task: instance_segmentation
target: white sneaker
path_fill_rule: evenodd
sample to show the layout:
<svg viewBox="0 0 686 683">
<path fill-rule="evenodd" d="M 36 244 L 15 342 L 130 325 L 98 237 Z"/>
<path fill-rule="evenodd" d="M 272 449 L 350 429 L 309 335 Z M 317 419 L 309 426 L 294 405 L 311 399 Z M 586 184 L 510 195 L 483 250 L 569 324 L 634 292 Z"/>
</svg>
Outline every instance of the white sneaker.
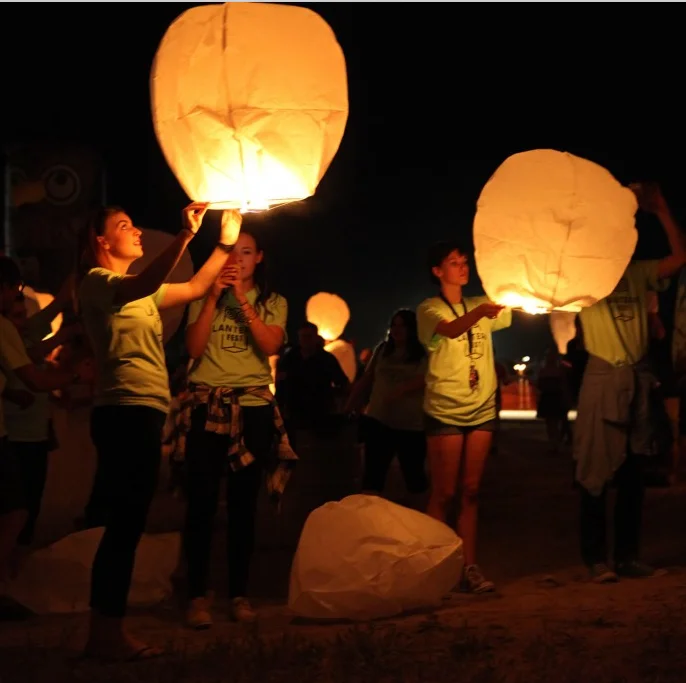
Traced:
<svg viewBox="0 0 686 683">
<path fill-rule="evenodd" d="M 231 602 L 231 615 L 234 620 L 238 622 L 251 623 L 257 620 L 257 612 L 252 607 L 247 598 L 243 597 L 236 597 Z"/>
</svg>

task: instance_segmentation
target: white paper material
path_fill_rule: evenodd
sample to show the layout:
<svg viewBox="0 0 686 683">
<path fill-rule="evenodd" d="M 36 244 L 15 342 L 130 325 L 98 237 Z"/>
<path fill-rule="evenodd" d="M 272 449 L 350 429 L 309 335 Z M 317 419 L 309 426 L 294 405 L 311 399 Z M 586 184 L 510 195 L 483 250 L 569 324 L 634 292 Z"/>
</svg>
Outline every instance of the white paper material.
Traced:
<svg viewBox="0 0 686 683">
<path fill-rule="evenodd" d="M 354 382 L 357 374 L 357 362 L 355 350 L 352 344 L 342 339 L 338 339 L 325 345 L 324 349 L 336 357 L 341 368 L 351 384 Z"/>
<path fill-rule="evenodd" d="M 151 105 L 154 128 L 163 153 L 176 178 L 192 200 L 212 202 L 221 209 L 259 210 L 312 196 L 340 146 L 348 116 L 347 76 L 344 55 L 331 28 L 318 14 L 298 6 L 248 2 L 202 5 L 186 11 L 171 24 L 159 46 L 151 72 Z"/>
<path fill-rule="evenodd" d="M 408 610 L 436 606 L 458 581 L 463 567 L 463 548 L 461 539 L 447 526 L 426 515 L 375 496 L 354 495 L 337 502 L 327 503 L 312 512 L 305 523 L 292 565 L 289 592 L 289 608 L 299 616 L 318 619 L 343 619 L 366 620 L 396 615 Z"/>
<path fill-rule="evenodd" d="M 28 558 L 18 577 L 7 585 L 7 595 L 38 615 L 89 612 L 90 584 L 92 563 L 104 530 L 97 528 L 74 533 L 45 548 L 33 552 Z M 167 533 L 162 534 L 144 534 L 137 550 L 131 589 L 129 595 L 129 604 L 142 606 L 158 603 L 172 594 L 171 577 L 178 563 L 180 547 L 180 533 Z"/>
<path fill-rule="evenodd" d="M 553 310 L 549 316 L 549 322 L 552 334 L 557 346 L 560 355 L 566 355 L 569 342 L 575 338 L 577 333 L 576 326 L 577 313 L 566 311 L 559 311 Z"/>
<path fill-rule="evenodd" d="M 516 154 L 505 160 L 484 187 L 479 198 L 474 223 L 475 260 L 485 293 L 495 302 L 533 312 L 543 312 L 555 309 L 578 311 L 609 295 L 625 272 L 636 246 L 635 216 L 637 201 L 633 192 L 623 186 L 603 167 L 569 153 L 543 149 Z"/>
<path fill-rule="evenodd" d="M 133 263 L 130 269 L 130 274 L 137 274 L 141 272 L 174 241 L 175 236 L 161 231 L 146 228 L 142 230 L 143 257 Z M 163 327 L 163 340 L 166 344 L 177 331 L 183 318 L 185 310 L 185 306 L 177 306 L 160 311 Z M 181 283 L 190 281 L 194 274 L 194 267 L 192 259 L 188 251 L 184 251 L 177 264 L 165 281 L 169 283 Z"/>
<path fill-rule="evenodd" d="M 332 342 L 341 336 L 350 318 L 350 312 L 347 303 L 338 295 L 327 292 L 319 292 L 309 298 L 306 304 L 306 316 L 308 321 L 316 325 L 320 336 L 327 342 Z"/>
</svg>

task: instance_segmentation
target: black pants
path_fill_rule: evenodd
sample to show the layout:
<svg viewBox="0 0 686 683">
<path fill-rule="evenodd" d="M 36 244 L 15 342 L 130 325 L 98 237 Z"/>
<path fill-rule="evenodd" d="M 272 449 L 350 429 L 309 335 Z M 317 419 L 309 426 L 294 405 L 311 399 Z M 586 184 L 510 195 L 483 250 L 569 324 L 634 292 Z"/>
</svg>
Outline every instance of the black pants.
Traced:
<svg viewBox="0 0 686 683">
<path fill-rule="evenodd" d="M 376 419 L 367 418 L 365 425 L 365 464 L 363 480 L 363 490 L 382 492 L 384 488 L 388 470 L 396 453 L 408 492 L 413 493 L 422 493 L 428 489 L 428 479 L 425 472 L 426 440 L 424 431 L 391 429 Z"/>
<path fill-rule="evenodd" d="M 39 513 L 47 476 L 49 444 L 47 440 L 38 442 L 9 442 L 9 447 L 13 453 L 18 467 L 21 479 L 24 499 L 28 515 L 27 520 L 18 538 L 18 545 L 29 546 L 33 540 L 36 523 Z"/>
<path fill-rule="evenodd" d="M 616 497 L 614 513 L 614 560 L 619 563 L 638 559 L 644 495 L 644 484 L 640 457 L 629 453 L 625 461 L 616 473 L 613 481 L 616 486 Z M 609 487 L 607 484 L 600 496 L 592 496 L 583 488 L 581 492 L 580 523 L 581 552 L 584 563 L 589 566 L 598 563 L 606 563 L 608 558 L 606 534 L 607 528 L 607 491 Z"/>
<path fill-rule="evenodd" d="M 199 406 L 193 412 L 186 447 L 186 485 L 187 504 L 184 536 L 189 598 L 203 597 L 207 594 L 214 520 L 218 504 L 222 473 L 227 472 L 226 490 L 227 524 L 228 589 L 230 598 L 246 596 L 247 592 L 250 563 L 254 547 L 255 523 L 258 495 L 265 463 L 275 442 L 275 431 L 272 406 L 243 407 L 244 443 L 256 459 L 254 463 L 236 472 L 227 467 L 227 456 L 231 437 L 205 431 L 207 406 Z"/>
<path fill-rule="evenodd" d="M 161 458 L 161 438 L 166 415 L 159 410 L 145 406 L 96 406 L 91 415 L 91 435 L 98 457 L 96 481 L 99 487 L 98 498 L 102 512 L 105 531 L 93 561 L 90 607 L 101 615 L 111 617 L 124 617 L 137 547 L 145 528 L 148 512 L 156 490 Z"/>
</svg>

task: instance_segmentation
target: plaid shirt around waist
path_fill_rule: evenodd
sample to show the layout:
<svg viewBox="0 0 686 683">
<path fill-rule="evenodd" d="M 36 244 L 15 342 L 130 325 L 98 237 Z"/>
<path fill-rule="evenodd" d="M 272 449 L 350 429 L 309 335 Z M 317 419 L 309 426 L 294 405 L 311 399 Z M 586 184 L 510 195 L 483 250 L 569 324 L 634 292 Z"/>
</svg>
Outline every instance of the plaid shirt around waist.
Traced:
<svg viewBox="0 0 686 683">
<path fill-rule="evenodd" d="M 176 464 L 185 461 L 186 440 L 191 424 L 191 416 L 194 409 L 201 405 L 207 405 L 206 430 L 213 433 L 230 436 L 230 443 L 227 455 L 229 465 L 234 473 L 255 462 L 255 457 L 245 445 L 243 431 L 243 412 L 239 400 L 242 395 L 251 395 L 266 401 L 273 409 L 274 427 L 278 437 L 278 444 L 271 454 L 270 461 L 266 463 L 268 492 L 271 499 L 280 500 L 298 459 L 289 442 L 281 415 L 274 397 L 267 386 L 238 388 L 212 387 L 205 385 L 190 384 L 177 397 L 172 406 L 170 417 L 172 429 L 165 442 L 171 445 L 170 460 Z"/>
</svg>

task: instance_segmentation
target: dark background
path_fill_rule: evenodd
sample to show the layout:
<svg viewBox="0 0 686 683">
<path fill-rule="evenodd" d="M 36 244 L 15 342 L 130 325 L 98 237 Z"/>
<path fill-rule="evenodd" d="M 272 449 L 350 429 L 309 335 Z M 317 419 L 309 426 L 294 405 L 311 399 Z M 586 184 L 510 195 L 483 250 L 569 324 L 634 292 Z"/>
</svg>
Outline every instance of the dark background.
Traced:
<svg viewBox="0 0 686 683">
<path fill-rule="evenodd" d="M 345 334 L 361 347 L 375 344 L 383 334 L 391 311 L 402 305 L 414 307 L 433 291 L 423 265 L 426 248 L 435 239 L 458 236 L 469 241 L 476 199 L 486 180 L 506 157 L 518 151 L 545 147 L 566 150 L 605 165 L 623 182 L 651 178 L 660 181 L 678 218 L 684 214 L 684 115 L 682 99 L 684 57 L 678 19 L 670 4 L 590 4 L 326 3 L 309 5 L 331 24 L 347 57 L 350 113 L 345 140 L 314 198 L 249 219 L 265 238 L 274 286 L 289 299 L 291 334 L 303 319 L 306 298 L 320 290 L 336 292 L 348 301 L 352 316 Z M 86 142 L 98 148 L 106 161 L 108 201 L 124 206 L 139 225 L 176 232 L 186 197 L 165 163 L 152 130 L 148 84 L 150 67 L 159 42 L 169 24 L 191 4 L 180 3 L 0 4 L 2 40 L 3 141 L 53 139 Z M 519 316 L 512 329 L 495 336 L 498 354 L 510 359 L 539 353 L 548 342 L 547 319 Z M 668 248 L 658 225 L 640 219 L 638 257 L 661 256 Z M 208 229 L 192 245 L 197 266 L 215 239 Z M 481 292 L 475 270 L 468 293 Z"/>
</svg>

